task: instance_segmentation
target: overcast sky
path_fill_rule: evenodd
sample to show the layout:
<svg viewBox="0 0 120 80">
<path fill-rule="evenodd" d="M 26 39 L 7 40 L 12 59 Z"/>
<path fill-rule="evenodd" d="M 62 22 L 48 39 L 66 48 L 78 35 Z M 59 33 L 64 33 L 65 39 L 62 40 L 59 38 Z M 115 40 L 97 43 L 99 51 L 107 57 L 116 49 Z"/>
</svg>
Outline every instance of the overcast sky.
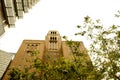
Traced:
<svg viewBox="0 0 120 80">
<path fill-rule="evenodd" d="M 44 40 L 45 38 L 45 36 L 49 30 L 55 30 L 59 31 L 60 35 L 62 36 L 66 35 L 70 39 L 79 41 L 83 41 L 86 47 L 87 47 L 89 42 L 84 38 L 79 36 L 75 37 L 73 34 L 79 30 L 75 27 L 78 25 L 82 23 L 85 16 L 89 15 L 91 18 L 96 19 L 100 19 L 101 21 L 106 27 L 113 24 L 119 24 L 120 26 L 119 21 L 120 19 L 116 19 L 114 16 L 115 12 L 116 14 L 119 9 L 120 11 L 120 0 L 40 0 L 40 2 L 35 5 L 30 11 L 29 9 L 29 13 L 25 14 L 23 19 L 17 20 L 15 28 L 6 29 L 6 31 L 4 35 L 0 38 L 0 49 L 1 49 L 8 52 L 12 52 L 16 53 L 19 48 L 21 44 L 24 39 L 31 39 Z"/>
</svg>

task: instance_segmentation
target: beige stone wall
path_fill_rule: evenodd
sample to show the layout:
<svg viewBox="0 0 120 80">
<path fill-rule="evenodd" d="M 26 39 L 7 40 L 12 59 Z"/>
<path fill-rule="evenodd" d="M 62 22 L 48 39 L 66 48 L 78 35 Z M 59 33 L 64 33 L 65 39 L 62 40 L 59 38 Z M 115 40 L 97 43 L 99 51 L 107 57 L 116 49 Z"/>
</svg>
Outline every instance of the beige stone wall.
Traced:
<svg viewBox="0 0 120 80">
<path fill-rule="evenodd" d="M 4 28 L 4 24 L 5 20 L 3 15 L 2 2 L 0 0 L 0 36 L 5 32 Z"/>
<path fill-rule="evenodd" d="M 10 65 L 4 77 L 3 76 L 3 80 L 8 80 L 8 76 L 9 70 L 10 69 L 14 67 L 22 69 L 21 70 L 28 66 L 32 64 L 33 63 L 30 63 L 32 59 L 33 61 L 33 57 L 30 55 L 30 51 L 39 51 L 39 52 L 38 56 L 41 60 L 44 52 L 44 41 L 40 40 L 24 40 L 22 44 L 21 45 L 21 46 L 16 54 L 14 59 Z"/>
</svg>

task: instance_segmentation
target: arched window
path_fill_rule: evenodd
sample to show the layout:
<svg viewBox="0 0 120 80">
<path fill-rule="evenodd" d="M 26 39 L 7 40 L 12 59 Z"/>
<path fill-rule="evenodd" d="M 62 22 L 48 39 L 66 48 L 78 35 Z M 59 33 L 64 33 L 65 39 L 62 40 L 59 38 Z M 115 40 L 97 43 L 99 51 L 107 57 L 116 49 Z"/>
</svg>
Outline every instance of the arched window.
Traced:
<svg viewBox="0 0 120 80">
<path fill-rule="evenodd" d="M 58 47 L 57 42 L 57 37 L 56 36 L 52 36 L 51 38 L 50 36 L 49 45 L 49 50 L 57 50 L 57 45 Z"/>
</svg>

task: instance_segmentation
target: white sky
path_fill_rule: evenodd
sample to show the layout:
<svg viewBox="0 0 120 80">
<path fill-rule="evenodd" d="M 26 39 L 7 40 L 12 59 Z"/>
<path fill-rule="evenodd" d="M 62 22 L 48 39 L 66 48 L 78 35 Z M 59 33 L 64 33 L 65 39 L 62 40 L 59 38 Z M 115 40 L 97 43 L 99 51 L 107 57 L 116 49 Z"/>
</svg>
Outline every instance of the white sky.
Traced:
<svg viewBox="0 0 120 80">
<path fill-rule="evenodd" d="M 74 40 L 83 41 L 86 47 L 87 47 L 88 43 L 89 43 L 86 39 L 79 36 L 75 37 L 73 34 L 79 30 L 75 27 L 78 25 L 82 23 L 85 16 L 88 15 L 94 19 L 99 19 L 103 22 L 102 23 L 106 25 L 119 24 L 119 19 L 114 18 L 114 14 L 117 13 L 118 10 L 120 10 L 120 0 L 40 0 L 40 2 L 35 5 L 30 11 L 29 9 L 29 13 L 25 14 L 23 19 L 18 20 L 16 23 L 16 24 L 15 28 L 6 29 L 6 31 L 4 35 L 0 38 L 0 49 L 9 52 L 17 52 L 21 44 L 24 39 L 33 39 L 44 40 L 45 38 L 45 36 L 49 30 L 58 30 L 61 35 L 62 36 L 66 35 L 70 39 Z"/>
</svg>

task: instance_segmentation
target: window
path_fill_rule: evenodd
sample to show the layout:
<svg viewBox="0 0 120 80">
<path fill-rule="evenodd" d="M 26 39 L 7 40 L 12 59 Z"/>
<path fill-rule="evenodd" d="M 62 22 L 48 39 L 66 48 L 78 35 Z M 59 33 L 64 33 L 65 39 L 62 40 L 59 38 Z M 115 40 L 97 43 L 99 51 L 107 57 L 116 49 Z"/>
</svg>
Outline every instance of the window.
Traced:
<svg viewBox="0 0 120 80">
<path fill-rule="evenodd" d="M 57 50 L 57 45 L 58 47 L 57 42 L 57 37 L 50 37 L 49 44 L 49 50 Z"/>
<path fill-rule="evenodd" d="M 37 51 L 39 48 L 39 43 L 27 43 L 26 46 L 26 51 L 25 49 L 26 53 L 31 53 L 33 51 Z"/>
<path fill-rule="evenodd" d="M 58 34 L 57 33 L 56 31 L 51 31 L 53 32 L 49 32 L 54 35 L 54 34 Z"/>
</svg>

